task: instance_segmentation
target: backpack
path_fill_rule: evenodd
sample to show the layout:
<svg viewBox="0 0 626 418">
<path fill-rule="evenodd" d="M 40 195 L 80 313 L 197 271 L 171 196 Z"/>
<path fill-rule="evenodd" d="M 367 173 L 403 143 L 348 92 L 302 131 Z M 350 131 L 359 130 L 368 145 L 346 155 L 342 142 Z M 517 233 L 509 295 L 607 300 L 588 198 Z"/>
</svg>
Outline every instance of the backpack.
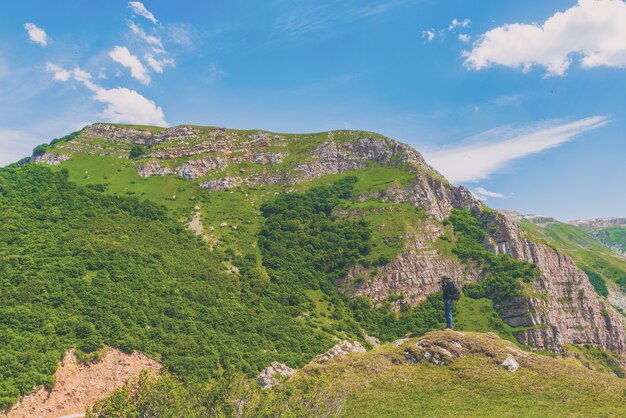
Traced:
<svg viewBox="0 0 626 418">
<path fill-rule="evenodd" d="M 459 300 L 461 296 L 460 290 L 454 282 L 451 282 L 453 289 L 452 295 L 451 295 L 453 300 Z"/>
</svg>

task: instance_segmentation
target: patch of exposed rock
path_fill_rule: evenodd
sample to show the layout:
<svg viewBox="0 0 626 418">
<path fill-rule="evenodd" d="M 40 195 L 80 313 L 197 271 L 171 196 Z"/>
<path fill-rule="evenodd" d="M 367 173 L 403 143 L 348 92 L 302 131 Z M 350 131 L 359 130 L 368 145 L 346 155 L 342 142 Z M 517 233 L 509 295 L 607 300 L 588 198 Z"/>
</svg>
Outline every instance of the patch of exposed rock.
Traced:
<svg viewBox="0 0 626 418">
<path fill-rule="evenodd" d="M 277 164 L 283 161 L 289 154 L 288 152 L 268 152 L 254 153 L 249 149 L 247 150 L 243 150 L 243 155 L 233 156 L 231 160 L 235 163 L 248 162 L 265 165 L 270 165 Z"/>
<path fill-rule="evenodd" d="M 461 358 L 470 355 L 484 355 L 490 358 L 509 372 L 514 372 L 520 368 L 520 363 L 525 361 L 529 354 L 523 352 L 507 341 L 500 339 L 497 335 L 490 333 L 488 338 L 480 334 L 469 334 L 453 331 L 438 331 L 429 334 L 417 341 L 406 339 L 396 346 L 402 347 L 405 361 L 413 364 L 425 362 L 439 366 L 446 366 Z"/>
<path fill-rule="evenodd" d="M 428 295 L 439 290 L 442 275 L 447 275 L 455 279 L 456 283 L 463 284 L 474 282 L 479 277 L 479 271 L 474 269 L 468 269 L 452 259 L 441 254 L 434 244 L 444 232 L 442 225 L 431 219 L 427 219 L 420 227 L 420 234 L 415 233 L 409 234 L 406 238 L 405 250 L 389 263 L 375 270 L 357 265 L 350 270 L 347 276 L 338 283 L 343 291 L 350 297 L 367 296 L 377 305 L 381 304 L 391 296 L 401 296 L 401 298 L 393 302 L 392 306 L 397 309 L 406 304 L 414 306 L 425 300 Z"/>
<path fill-rule="evenodd" d="M 620 290 L 618 286 L 611 283 L 607 285 L 609 294 L 608 299 L 609 303 L 614 306 L 621 309 L 626 312 L 626 294 Z"/>
<path fill-rule="evenodd" d="M 181 177 L 188 180 L 201 177 L 212 171 L 220 171 L 225 170 L 228 165 L 226 159 L 219 157 L 207 157 L 196 160 L 189 161 L 180 166 L 175 168 L 174 172 Z"/>
<path fill-rule="evenodd" d="M 135 167 L 138 173 L 142 177 L 147 177 L 155 175 L 164 175 L 173 174 L 174 170 L 170 167 L 165 167 L 160 165 L 156 163 L 146 163 Z"/>
<path fill-rule="evenodd" d="M 441 221 L 449 216 L 453 208 L 473 210 L 477 210 L 482 206 L 481 202 L 474 198 L 469 190 L 463 187 L 454 187 L 441 178 L 431 175 L 430 173 L 418 172 L 415 179 L 406 188 L 394 187 L 360 196 L 358 200 L 363 201 L 374 199 L 381 199 L 386 202 L 400 203 L 404 202 L 409 203 L 414 206 L 419 207 L 439 221 Z"/>
<path fill-rule="evenodd" d="M 518 370 L 520 366 L 519 367 L 519 363 L 516 360 L 512 355 L 508 355 L 507 357 L 501 364 L 506 370 L 510 372 L 514 372 Z"/>
<path fill-rule="evenodd" d="M 349 155 L 346 149 L 341 148 L 334 142 L 325 142 L 314 149 L 312 153 L 313 159 L 309 162 L 301 164 L 295 167 L 296 170 L 301 172 L 302 181 L 307 181 L 327 175 L 341 173 L 358 169 L 365 166 L 365 161 L 357 156 L 353 156 Z"/>
<path fill-rule="evenodd" d="M 152 145 L 168 141 L 181 141 L 198 137 L 200 133 L 198 129 L 188 126 L 183 125 L 165 129 L 150 130 L 142 129 L 136 129 L 125 127 L 120 127 L 108 124 L 93 124 L 84 128 L 80 136 L 88 137 L 105 138 L 110 141 L 146 145 Z"/>
<path fill-rule="evenodd" d="M 72 156 L 68 154 L 46 153 L 35 155 L 31 156 L 30 161 L 32 163 L 43 163 L 51 165 L 58 165 L 65 161 L 69 160 Z"/>
<path fill-rule="evenodd" d="M 276 362 L 273 362 L 261 372 L 257 379 L 260 386 L 264 389 L 273 387 L 283 379 L 292 376 L 298 371 L 289 367 L 284 364 Z M 318 356 L 308 364 L 318 363 L 316 364 L 323 364 L 338 356 L 344 356 L 353 353 L 365 353 L 366 349 L 357 341 L 351 342 L 344 340 L 330 349 L 325 353 Z"/>
<path fill-rule="evenodd" d="M 72 350 L 67 352 L 55 374 L 55 385 L 50 391 L 43 388 L 25 396 L 9 410 L 6 416 L 10 418 L 32 417 L 51 418 L 84 413 L 88 407 L 96 401 L 105 397 L 122 385 L 130 378 L 138 377 L 141 371 L 147 369 L 156 371 L 162 367 L 159 363 L 138 352 L 127 354 L 115 349 L 107 349 L 106 353 L 98 362 L 87 365 L 79 364 Z"/>
<path fill-rule="evenodd" d="M 173 168 L 159 165 L 158 163 L 152 162 L 140 165 L 135 167 L 139 175 L 143 177 L 147 177 L 155 175 L 161 175 L 176 174 L 185 179 L 189 180 L 201 177 L 212 171 L 221 171 L 226 169 L 228 165 L 227 161 L 223 158 L 219 157 L 206 157 L 200 159 L 188 161 L 180 166 Z"/>
<path fill-rule="evenodd" d="M 329 350 L 325 353 L 315 358 L 313 362 L 321 364 L 325 363 L 337 356 L 343 356 L 352 353 L 363 353 L 367 351 L 357 340 L 351 343 L 348 341 L 343 341 L 336 345 Z"/>
<path fill-rule="evenodd" d="M 221 178 L 207 180 L 203 182 L 199 183 L 199 186 L 206 188 L 212 191 L 222 191 L 241 186 L 244 182 L 241 177 L 227 177 Z"/>
<path fill-rule="evenodd" d="M 264 389 L 271 388 L 280 382 L 282 379 L 287 378 L 295 374 L 298 370 L 293 369 L 282 363 L 272 362 L 269 366 L 262 370 L 260 374 L 257 379 L 258 384 Z"/>
</svg>

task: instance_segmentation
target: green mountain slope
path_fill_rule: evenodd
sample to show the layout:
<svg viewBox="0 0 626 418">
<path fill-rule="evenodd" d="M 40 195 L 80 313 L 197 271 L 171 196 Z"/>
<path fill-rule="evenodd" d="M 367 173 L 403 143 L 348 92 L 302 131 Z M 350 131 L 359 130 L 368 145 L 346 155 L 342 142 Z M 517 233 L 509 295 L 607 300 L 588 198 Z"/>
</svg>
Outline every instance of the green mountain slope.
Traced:
<svg viewBox="0 0 626 418">
<path fill-rule="evenodd" d="M 52 385 L 51 376 L 64 351 L 74 346 L 85 360 L 97 355 L 98 349 L 106 344 L 129 351 L 137 349 L 162 362 L 187 380 L 207 379 L 223 367 L 253 374 L 275 359 L 298 367 L 331 346 L 333 337 L 362 339 L 361 323 L 367 323 L 389 338 L 396 338 L 411 330 L 427 330 L 442 326 L 441 301 L 436 297 L 424 306 L 407 310 L 398 318 L 387 307 L 376 310 L 367 304 L 350 302 L 331 284 L 349 262 L 368 261 L 374 241 L 366 221 L 336 221 L 326 213 L 352 193 L 357 177 L 347 177 L 332 187 L 312 188 L 310 193 L 287 195 L 260 209 L 268 220 L 260 232 L 264 268 L 254 254 L 234 255 L 233 247 L 211 252 L 205 243 L 169 216 L 165 209 L 152 203 L 102 194 L 102 187 L 80 187 L 67 180 L 65 171 L 55 173 L 44 167 L 29 165 L 0 171 L 1 245 L 3 288 L 0 321 L 4 343 L 1 349 L 2 401 L 6 406 L 38 384 Z M 481 311 L 469 310 L 461 318 L 494 314 L 490 304 Z M 286 228 L 303 228 L 305 242 L 288 234 Z M 239 274 L 228 273 L 223 260 L 231 260 Z M 283 203 L 290 210 L 284 215 Z"/>
<path fill-rule="evenodd" d="M 222 254 L 209 252 L 205 244 L 168 215 L 164 208 L 151 203 L 105 195 L 98 191 L 69 183 L 62 173 L 54 173 L 44 167 L 30 166 L 0 171 L 0 247 L 2 287 L 0 310 L 0 358 L 0 400 L 6 406 L 38 384 L 52 385 L 51 376 L 65 350 L 76 345 L 85 357 L 107 344 L 129 351 L 137 349 L 164 363 L 172 370 L 189 379 L 206 379 L 222 367 L 230 367 L 249 373 L 255 373 L 275 358 L 294 364 L 304 364 L 312 357 L 332 345 L 332 334 L 346 335 L 336 329 L 322 331 L 314 324 L 296 319 L 295 309 L 306 310 L 312 302 L 303 301 L 298 307 L 283 301 L 288 292 L 260 277 L 250 274 L 232 275 L 225 271 Z"/>
<path fill-rule="evenodd" d="M 626 226 L 614 226 L 599 229 L 591 232 L 594 237 L 608 247 L 616 250 L 616 251 L 626 255 Z"/>
</svg>

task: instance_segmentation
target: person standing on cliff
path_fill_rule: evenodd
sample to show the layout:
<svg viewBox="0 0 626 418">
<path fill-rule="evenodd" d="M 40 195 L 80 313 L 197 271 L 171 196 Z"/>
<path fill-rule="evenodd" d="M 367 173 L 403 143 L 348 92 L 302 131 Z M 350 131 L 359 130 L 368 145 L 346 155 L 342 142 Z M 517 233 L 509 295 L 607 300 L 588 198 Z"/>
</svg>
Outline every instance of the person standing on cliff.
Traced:
<svg viewBox="0 0 626 418">
<path fill-rule="evenodd" d="M 460 293 L 458 288 L 454 282 L 451 278 L 447 276 L 443 276 L 441 282 L 441 288 L 444 302 L 444 306 L 446 325 L 446 329 L 453 330 L 452 303 L 453 300 L 458 300 L 460 297 Z"/>
</svg>

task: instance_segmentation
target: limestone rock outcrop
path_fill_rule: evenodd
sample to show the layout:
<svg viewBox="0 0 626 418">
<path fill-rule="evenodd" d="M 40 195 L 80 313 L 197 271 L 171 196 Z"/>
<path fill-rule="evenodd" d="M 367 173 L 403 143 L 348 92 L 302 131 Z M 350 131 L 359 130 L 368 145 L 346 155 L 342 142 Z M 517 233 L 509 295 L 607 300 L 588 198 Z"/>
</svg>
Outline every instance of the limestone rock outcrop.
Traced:
<svg viewBox="0 0 626 418">
<path fill-rule="evenodd" d="M 480 271 L 473 269 L 468 269 L 453 259 L 445 256 L 437 249 L 436 242 L 444 232 L 441 224 L 429 219 L 419 226 L 420 234 L 415 233 L 409 235 L 403 251 L 392 261 L 376 269 L 374 276 L 372 268 L 365 268 L 359 265 L 352 268 L 346 277 L 338 283 L 349 297 L 366 296 L 378 305 L 393 295 L 397 298 L 392 304 L 396 309 L 405 304 L 414 306 L 425 300 L 428 295 L 439 290 L 441 275 L 446 275 L 455 279 L 457 283 L 462 284 L 474 282 L 478 278 Z"/>
<path fill-rule="evenodd" d="M 240 177 L 226 177 L 224 178 L 212 179 L 199 183 L 200 186 L 208 189 L 212 191 L 222 191 L 243 185 L 243 179 Z"/>
<path fill-rule="evenodd" d="M 334 346 L 329 350 L 325 353 L 320 355 L 313 360 L 313 362 L 321 364 L 325 363 L 333 358 L 337 356 L 343 356 L 352 353 L 363 353 L 367 351 L 357 340 L 351 343 L 348 341 L 342 341 L 342 342 Z"/>
<path fill-rule="evenodd" d="M 46 153 L 35 155 L 31 156 L 30 161 L 32 163 L 42 163 L 52 165 L 58 165 L 65 161 L 69 160 L 72 156 L 68 154 Z"/>
<path fill-rule="evenodd" d="M 145 164 L 142 164 L 135 167 L 138 173 L 142 177 L 147 177 L 155 175 L 162 175 L 173 174 L 174 170 L 170 167 L 165 167 L 160 165 L 156 163 L 149 163 Z"/>
<path fill-rule="evenodd" d="M 523 343 L 536 348 L 561 352 L 564 342 L 582 344 L 589 343 L 597 345 L 623 355 L 626 355 L 626 333 L 619 314 L 595 292 L 586 274 L 576 266 L 571 258 L 547 246 L 525 238 L 519 227 L 501 215 L 494 213 L 489 221 L 488 230 L 493 232 L 487 245 L 494 253 L 506 253 L 515 258 L 535 263 L 542 273 L 531 284 L 535 297 L 520 296 L 506 301 L 497 306 L 506 322 L 515 326 L 528 327 L 523 331 L 517 332 L 516 337 Z"/>
<path fill-rule="evenodd" d="M 298 370 L 293 369 L 282 363 L 272 362 L 269 366 L 262 370 L 257 379 L 258 384 L 264 389 L 272 388 L 274 386 L 279 383 L 281 379 L 289 377 L 295 374 Z"/>
<path fill-rule="evenodd" d="M 187 162 L 180 166 L 175 168 L 175 173 L 181 177 L 188 180 L 204 176 L 206 174 L 212 171 L 221 171 L 227 168 L 228 163 L 224 158 L 218 157 L 206 157 L 200 159 Z"/>
</svg>

